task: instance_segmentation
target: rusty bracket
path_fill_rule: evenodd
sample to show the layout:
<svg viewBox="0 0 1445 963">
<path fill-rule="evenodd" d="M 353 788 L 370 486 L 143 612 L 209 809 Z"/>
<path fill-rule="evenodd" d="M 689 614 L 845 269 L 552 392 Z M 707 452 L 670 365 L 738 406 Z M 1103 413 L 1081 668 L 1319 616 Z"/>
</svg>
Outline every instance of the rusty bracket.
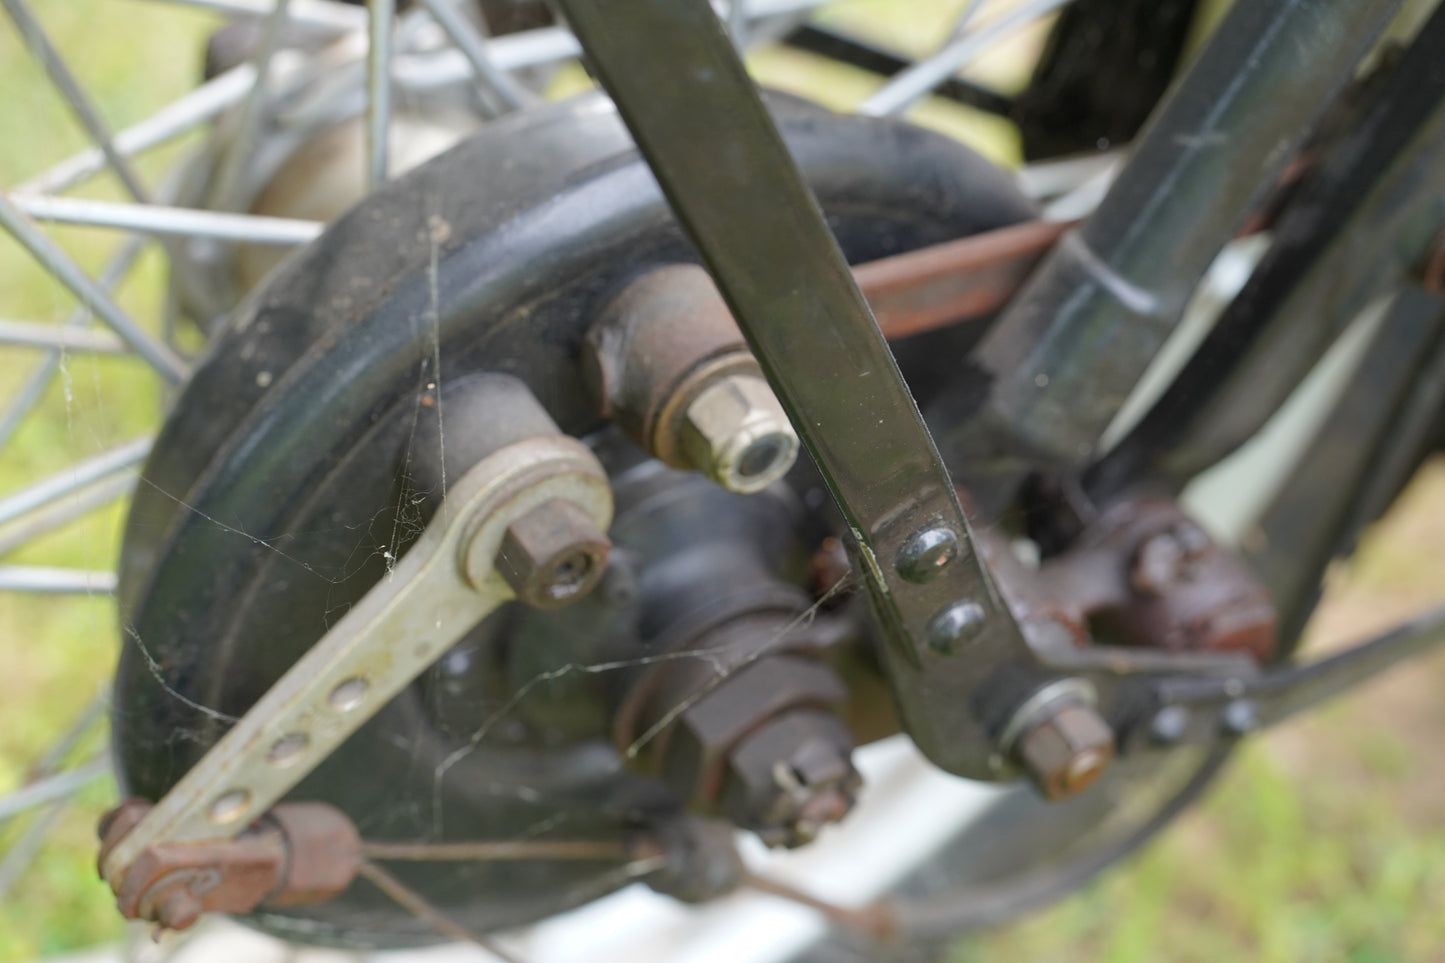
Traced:
<svg viewBox="0 0 1445 963">
<path fill-rule="evenodd" d="M 125 918 L 152 921 L 172 930 L 187 930 L 205 912 L 247 914 L 262 905 L 281 907 L 323 902 L 343 892 L 356 877 L 362 862 L 362 842 L 351 820 L 337 809 L 321 803 L 287 803 L 276 806 L 234 839 L 180 843 L 157 843 L 147 846 L 114 883 L 117 906 Z M 155 807 L 149 801 L 131 798 L 109 813 L 101 825 L 100 865 L 104 865 L 113 851 Z"/>
</svg>

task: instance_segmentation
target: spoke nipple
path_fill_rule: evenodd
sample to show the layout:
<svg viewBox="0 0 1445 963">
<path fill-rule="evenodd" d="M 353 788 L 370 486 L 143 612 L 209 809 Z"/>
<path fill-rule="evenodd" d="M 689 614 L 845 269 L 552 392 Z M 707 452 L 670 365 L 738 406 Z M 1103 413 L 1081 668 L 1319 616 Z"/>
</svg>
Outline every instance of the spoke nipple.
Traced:
<svg viewBox="0 0 1445 963">
<path fill-rule="evenodd" d="M 960 538 L 951 528 L 940 526 L 919 531 L 909 538 L 899 550 L 895 563 L 895 568 L 903 578 L 916 583 L 927 583 L 939 576 L 960 553 Z"/>
<path fill-rule="evenodd" d="M 947 655 L 957 654 L 967 643 L 972 641 L 979 635 L 987 621 L 987 615 L 982 606 L 974 602 L 965 601 L 954 603 L 935 615 L 926 628 L 925 635 L 928 646 L 936 652 Z"/>
</svg>

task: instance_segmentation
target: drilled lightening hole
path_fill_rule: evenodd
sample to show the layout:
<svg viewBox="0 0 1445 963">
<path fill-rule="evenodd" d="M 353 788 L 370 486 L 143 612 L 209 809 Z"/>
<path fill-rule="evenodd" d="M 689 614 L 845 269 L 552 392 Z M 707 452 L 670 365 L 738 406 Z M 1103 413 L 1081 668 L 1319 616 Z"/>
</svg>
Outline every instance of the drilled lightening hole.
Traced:
<svg viewBox="0 0 1445 963">
<path fill-rule="evenodd" d="M 251 797 L 249 791 L 242 789 L 236 789 L 225 793 L 215 799 L 208 810 L 208 819 L 218 824 L 226 824 L 235 822 L 243 816 L 248 810 Z"/>
<path fill-rule="evenodd" d="M 352 677 L 338 684 L 331 692 L 328 701 L 332 708 L 340 712 L 348 712 L 356 708 L 362 703 L 369 688 L 369 684 L 366 679 L 359 677 Z"/>
<path fill-rule="evenodd" d="M 302 733 L 292 733 L 281 738 L 274 744 L 268 754 L 268 763 L 279 768 L 286 768 L 298 762 L 309 745 L 309 737 Z"/>
</svg>

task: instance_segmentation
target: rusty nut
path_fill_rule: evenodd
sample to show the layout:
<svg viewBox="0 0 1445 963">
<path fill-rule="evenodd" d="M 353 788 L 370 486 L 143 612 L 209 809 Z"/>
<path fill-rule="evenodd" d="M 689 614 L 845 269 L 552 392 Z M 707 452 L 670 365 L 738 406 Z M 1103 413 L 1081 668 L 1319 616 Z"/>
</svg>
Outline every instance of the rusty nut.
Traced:
<svg viewBox="0 0 1445 963">
<path fill-rule="evenodd" d="M 1018 742 L 1016 750 L 1021 762 L 1047 799 L 1059 800 L 1084 791 L 1101 776 L 1113 759 L 1115 746 L 1113 730 L 1094 710 L 1084 705 L 1066 704 L 1025 733 Z"/>
<path fill-rule="evenodd" d="M 745 739 L 731 753 L 719 803 L 733 823 L 753 830 L 768 846 L 793 848 L 813 841 L 825 825 L 840 821 L 851 809 L 862 781 L 851 761 L 852 737 L 842 722 L 831 713 L 813 709 L 796 709 L 775 718 Z"/>
<path fill-rule="evenodd" d="M 703 389 L 688 405 L 680 430 L 681 451 L 692 466 L 728 490 L 740 493 L 758 492 L 789 472 L 798 454 L 799 441 L 788 418 L 765 380 L 760 375 L 742 372 L 725 375 Z"/>
<path fill-rule="evenodd" d="M 572 603 L 592 590 L 604 574 L 611 543 L 606 535 L 582 508 L 564 499 L 552 499 L 534 508 L 512 523 L 505 532 L 495 562 L 496 568 L 523 603 L 540 609 L 555 609 Z"/>
</svg>

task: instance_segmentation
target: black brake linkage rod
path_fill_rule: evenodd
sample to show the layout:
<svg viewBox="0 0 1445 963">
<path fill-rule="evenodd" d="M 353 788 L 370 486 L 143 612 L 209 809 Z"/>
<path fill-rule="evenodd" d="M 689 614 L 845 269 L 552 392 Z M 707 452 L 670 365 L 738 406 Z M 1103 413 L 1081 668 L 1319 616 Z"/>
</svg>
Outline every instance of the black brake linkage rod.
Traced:
<svg viewBox="0 0 1445 963">
<path fill-rule="evenodd" d="M 977 554 L 949 474 L 835 240 L 733 45 L 707 0 L 555 0 L 585 50 L 587 61 L 611 97 L 726 300 L 776 394 L 816 462 L 851 529 L 854 567 L 863 577 L 886 637 L 882 655 L 906 729 L 926 755 L 945 770 L 973 778 L 996 779 L 1003 774 L 990 730 L 999 724 L 968 698 L 1004 667 L 1037 667 L 1035 658 Z"/>
</svg>

